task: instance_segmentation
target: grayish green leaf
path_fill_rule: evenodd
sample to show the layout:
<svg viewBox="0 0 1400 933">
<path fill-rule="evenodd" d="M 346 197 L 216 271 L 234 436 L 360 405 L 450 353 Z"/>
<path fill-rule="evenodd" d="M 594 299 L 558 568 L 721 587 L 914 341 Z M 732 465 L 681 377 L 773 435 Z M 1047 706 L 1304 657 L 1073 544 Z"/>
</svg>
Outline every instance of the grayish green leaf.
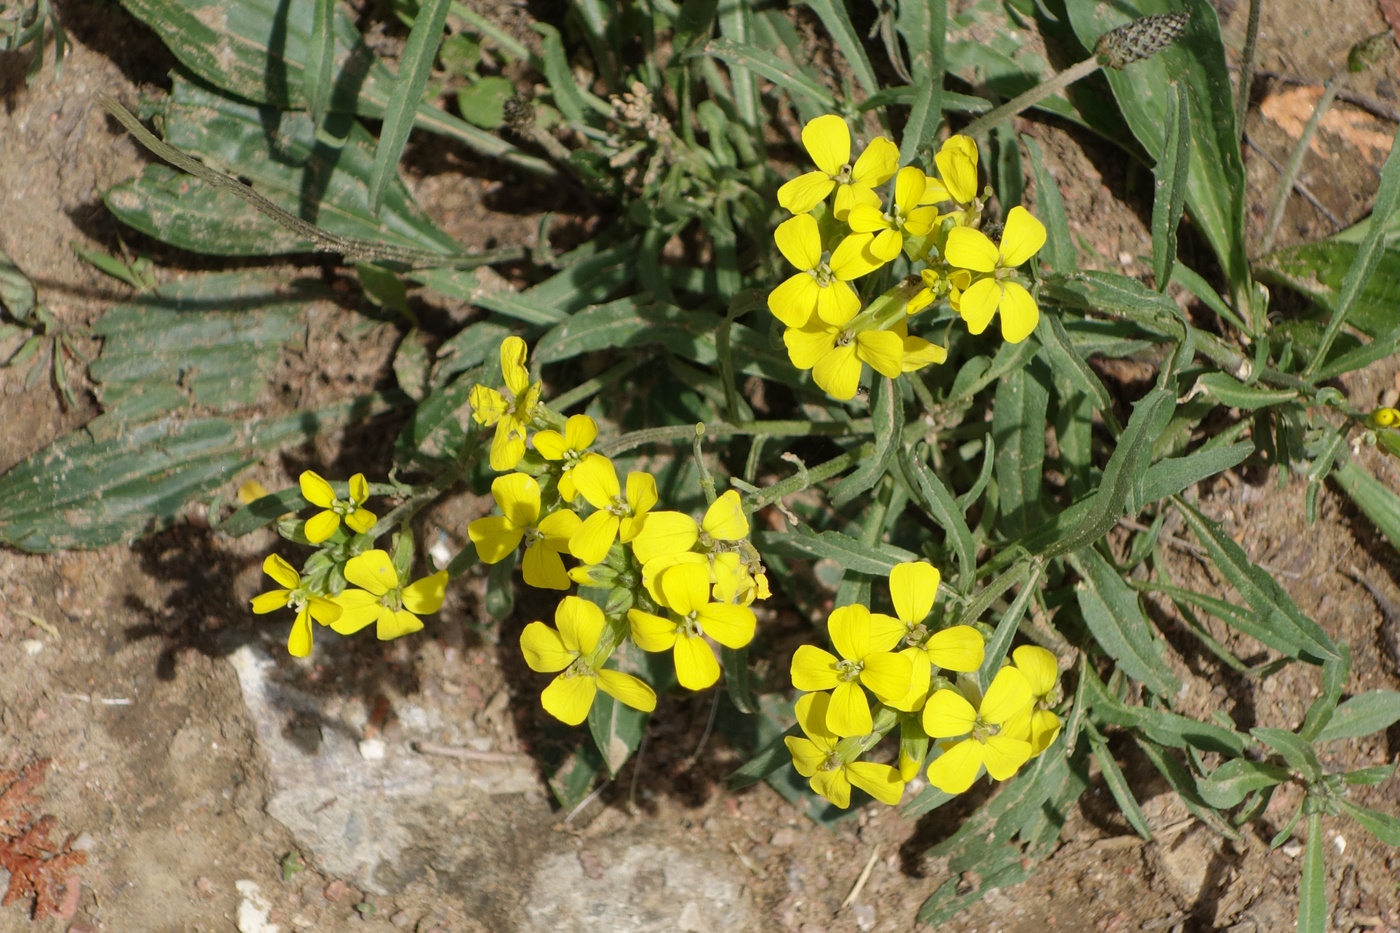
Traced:
<svg viewBox="0 0 1400 933">
<path fill-rule="evenodd" d="M 1077 590 L 1078 603 L 1086 624 L 1100 646 L 1130 676 L 1159 696 L 1171 700 L 1180 688 L 1180 682 L 1171 672 L 1165 661 L 1161 645 L 1141 608 L 1137 595 L 1123 580 L 1119 573 L 1093 547 L 1072 553 L 1068 559 L 1082 578 Z"/>
<path fill-rule="evenodd" d="M 1155 190 L 1151 220 L 1151 230 L 1153 249 L 1153 269 L 1158 292 L 1164 292 L 1170 280 L 1177 254 L 1177 233 L 1186 197 L 1191 150 L 1190 96 L 1182 82 L 1174 82 L 1166 100 L 1165 126 L 1166 135 L 1160 157 L 1154 169 Z"/>
<path fill-rule="evenodd" d="M 400 58 L 398 74 L 384 112 L 381 133 L 368 183 L 369 212 L 377 217 L 390 178 L 397 180 L 397 164 L 414 122 L 442 37 L 451 0 L 422 0 Z"/>
<path fill-rule="evenodd" d="M 877 376 L 871 412 L 874 427 L 875 449 L 872 456 L 863 460 L 856 469 L 837 483 L 830 491 L 829 500 L 833 507 L 839 508 L 875 486 L 885 475 L 890 465 L 902 450 L 902 434 L 904 426 L 903 392 L 897 381 Z"/>
<path fill-rule="evenodd" d="M 1045 425 L 1048 406 L 1048 391 L 1026 367 L 1005 375 L 998 385 L 993 410 L 992 432 L 997 446 L 996 480 L 1002 527 L 1009 537 L 1021 537 L 1038 525 L 1042 517 L 1041 494 L 1045 448 Z"/>
<path fill-rule="evenodd" d="M 1384 731 L 1400 719 L 1400 693 L 1387 690 L 1376 690 L 1354 696 L 1338 706 L 1330 720 L 1319 730 L 1316 741 L 1324 741 L 1361 737 Z"/>
</svg>

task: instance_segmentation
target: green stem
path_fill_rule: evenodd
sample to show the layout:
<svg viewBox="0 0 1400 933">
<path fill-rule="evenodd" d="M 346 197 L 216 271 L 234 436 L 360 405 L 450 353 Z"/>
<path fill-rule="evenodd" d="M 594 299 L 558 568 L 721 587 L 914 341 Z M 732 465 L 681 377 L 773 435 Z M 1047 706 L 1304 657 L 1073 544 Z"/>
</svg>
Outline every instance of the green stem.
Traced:
<svg viewBox="0 0 1400 933">
<path fill-rule="evenodd" d="M 1056 74 L 1047 81 L 1032 88 L 976 119 L 963 130 L 961 134 L 973 137 L 990 129 L 998 123 L 1027 109 L 1052 94 L 1088 76 L 1103 67 L 1097 56 L 1092 56 Z"/>
<path fill-rule="evenodd" d="M 868 442 L 854 449 L 815 467 L 803 470 L 794 476 L 768 487 L 752 502 L 750 511 L 755 511 L 775 502 L 788 495 L 795 493 L 832 477 L 856 464 L 874 452 L 874 444 Z"/>
<path fill-rule="evenodd" d="M 1259 29 L 1260 11 L 1262 0 L 1250 0 L 1245 42 L 1241 57 L 1236 105 L 1237 129 L 1243 135 L 1254 73 L 1256 48 Z"/>
<path fill-rule="evenodd" d="M 1349 73 L 1344 70 L 1328 82 L 1297 142 L 1284 169 L 1265 227 L 1265 232 L 1261 245 L 1261 253 L 1267 253 L 1272 249 L 1273 243 L 1296 178 L 1301 168 L 1302 162 L 1320 124 L 1321 120 L 1348 79 Z"/>
<path fill-rule="evenodd" d="M 705 435 L 717 438 L 763 434 L 772 437 L 817 436 L 830 436 L 843 437 L 873 433 L 874 429 L 870 418 L 862 418 L 846 422 L 764 421 L 735 424 L 713 422 L 705 425 Z M 691 440 L 695 431 L 695 425 L 678 425 L 646 429 L 628 433 L 598 445 L 598 452 L 608 457 L 648 444 Z"/>
</svg>

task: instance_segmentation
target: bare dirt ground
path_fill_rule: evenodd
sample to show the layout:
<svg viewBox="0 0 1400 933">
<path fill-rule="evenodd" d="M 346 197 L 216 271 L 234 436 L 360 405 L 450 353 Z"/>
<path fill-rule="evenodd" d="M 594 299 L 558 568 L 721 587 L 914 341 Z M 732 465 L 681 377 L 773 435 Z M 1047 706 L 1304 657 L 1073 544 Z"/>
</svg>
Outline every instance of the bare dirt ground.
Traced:
<svg viewBox="0 0 1400 933">
<path fill-rule="evenodd" d="M 922 851 L 957 827 L 951 807 L 916 820 L 873 808 L 830 831 L 809 824 L 766 786 L 728 794 L 719 781 L 738 759 L 717 736 L 695 763 L 710 704 L 704 698 L 664 701 L 642 757 L 573 818 L 552 808 L 534 756 L 552 741 L 515 647 L 531 605 L 500 626 L 487 622 L 476 586 L 460 586 L 423 635 L 391 644 L 328 639 L 308 664 L 285 657 L 283 624 L 248 613 L 271 534 L 230 541 L 192 522 L 134 546 L 42 556 L 0 550 L 0 770 L 51 757 L 44 808 L 89 856 L 61 918 L 30 924 L 24 904 L 0 908 L 0 930 L 136 931 L 573 930 L 893 931 L 911 929 L 919 903 L 948 878 Z M 1158 835 L 1146 844 L 1125 825 L 1100 782 L 1071 814 L 1058 853 L 1024 886 L 992 892 L 949 925 L 964 932 L 1291 930 L 1301 850 L 1266 848 L 1297 798 L 1281 792 L 1265 821 L 1236 846 L 1196 825 L 1129 746 L 1116 747 Z M 59 80 L 50 71 L 26 89 L 22 61 L 0 61 L 0 246 L 31 275 L 64 327 L 85 327 L 128 291 L 74 258 L 70 242 L 116 250 L 120 230 L 101 207 L 100 190 L 137 172 L 143 158 L 90 101 L 98 87 L 130 98 L 136 81 L 158 81 L 170 62 L 158 42 L 112 5 L 60 8 L 78 43 Z M 1324 491 L 1317 525 L 1304 524 L 1301 483 L 1247 471 L 1198 490 L 1204 511 L 1222 521 L 1356 659 L 1347 692 L 1400 686 L 1400 557 L 1337 492 Z M 1052 125 L 1021 123 L 1045 148 L 1077 229 L 1097 259 L 1131 269 L 1150 249 L 1138 205 L 1143 175 L 1093 138 Z M 418 148 L 408 156 L 409 174 L 434 218 L 470 246 L 531 241 L 541 209 L 467 157 Z M 1225 709 L 1240 726 L 1297 726 L 1319 680 L 1297 665 L 1259 684 L 1238 679 L 1201 654 L 1166 606 L 1158 608 L 1189 715 Z M 330 305 L 316 309 L 311 347 L 276 374 L 272 396 L 330 398 L 386 382 L 395 334 Z M 1264 68 L 1317 83 L 1338 69 L 1352 40 L 1385 27 L 1368 2 L 1267 3 L 1260 49 Z M 1328 819 L 1328 897 L 1335 931 L 1400 931 L 1400 857 L 1342 821 Z M 1361 143 L 1395 126 L 1346 101 L 1301 176 L 1330 211 L 1349 224 L 1367 211 L 1380 157 Z M 26 390 L 19 373 L 0 369 L 0 471 L 93 416 L 91 397 L 69 412 L 44 380 Z M 277 489 L 310 464 L 330 475 L 386 464 L 390 434 L 379 428 L 267 462 L 252 475 Z M 1250 138 L 1282 162 L 1289 147 L 1294 85 L 1260 80 Z M 1391 360 L 1347 380 L 1341 388 L 1362 408 L 1400 397 L 1400 372 Z M 1400 727 L 1373 741 L 1339 743 L 1326 762 L 1336 768 L 1391 762 L 1400 751 Z M 484 503 L 462 495 L 425 517 L 422 533 L 457 541 Z M 1321 214 L 1299 199 L 1289 208 L 1281 243 L 1333 232 Z M 1352 90 L 1393 107 L 1397 72 L 1393 59 Z M 205 263 L 125 233 L 128 243 L 157 257 L 166 277 Z M 1277 176 L 1264 159 L 1250 156 L 1251 204 L 1267 204 Z M 1224 586 L 1183 550 L 1172 572 L 1198 590 Z M 1400 780 L 1357 792 L 1357 801 L 1396 814 Z M 1364 450 L 1359 455 L 1385 482 L 1400 484 L 1396 463 Z M 354 367 L 328 367 L 317 347 L 353 346 Z M 1245 2 L 1221 4 L 1229 38 L 1242 34 Z M 1218 625 L 1211 632 L 1247 656 L 1253 650 Z M 868 879 L 851 907 L 840 906 L 868 865 Z"/>
</svg>

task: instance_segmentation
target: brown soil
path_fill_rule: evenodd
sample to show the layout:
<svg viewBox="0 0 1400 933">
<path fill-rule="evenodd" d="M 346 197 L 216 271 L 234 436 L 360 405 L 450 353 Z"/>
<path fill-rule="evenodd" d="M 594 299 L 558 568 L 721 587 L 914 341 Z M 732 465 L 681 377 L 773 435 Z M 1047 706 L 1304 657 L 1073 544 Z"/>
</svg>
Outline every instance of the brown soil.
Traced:
<svg viewBox="0 0 1400 933">
<path fill-rule="evenodd" d="M 829 832 L 806 821 L 766 786 L 731 795 L 718 782 L 737 758 L 717 736 L 693 764 L 710 706 L 705 699 L 666 701 L 641 760 L 572 821 L 550 808 L 528 751 L 541 725 L 530 680 L 512 649 L 530 606 L 499 627 L 484 620 L 479 583 L 460 587 L 424 635 L 385 646 L 362 640 L 334 644 L 307 667 L 278 652 L 285 630 L 247 613 L 271 534 L 230 541 L 192 523 L 130 547 L 40 556 L 0 550 L 0 771 L 50 756 L 44 807 L 89 855 L 73 915 L 31 925 L 21 904 L 0 909 L 0 930 L 224 931 L 237 928 L 243 881 L 256 883 L 282 930 L 535 930 L 548 921 L 529 894 L 571 865 L 585 886 L 623 864 L 623 851 L 696 852 L 698 869 L 734 883 L 740 930 L 910 930 L 919 904 L 948 878 L 922 851 L 957 827 L 949 809 L 913 821 L 890 809 L 868 809 Z M 1194 822 L 1130 746 L 1115 746 L 1158 836 L 1144 843 L 1124 823 L 1100 779 L 1071 813 L 1058 851 L 1025 885 L 988 894 L 950 925 L 965 932 L 1291 930 L 1302 858 L 1298 847 L 1266 848 L 1298 800 L 1284 792 L 1243 844 L 1228 843 Z M 129 291 L 73 257 L 70 241 L 115 250 L 120 229 L 102 210 L 99 191 L 137 172 L 143 158 L 90 101 L 98 87 L 127 96 L 169 64 L 158 43 L 113 5 L 71 13 L 77 44 L 62 74 L 23 86 L 24 61 L 0 60 L 0 246 L 29 273 L 64 326 L 84 327 Z M 416 727 L 440 742 L 485 752 L 483 761 L 434 760 L 432 774 L 448 788 L 441 816 L 475 853 L 406 853 L 393 886 L 329 871 L 314 861 L 284 881 L 283 858 L 304 845 L 266 810 L 276 794 L 268 752 L 229 658 L 250 645 L 276 657 L 270 677 L 341 709 L 357 740 L 380 738 L 403 757 Z M 1202 509 L 1222 522 L 1356 658 L 1347 692 L 1400 687 L 1400 619 L 1385 616 L 1371 593 L 1348 575 L 1352 568 L 1393 604 L 1400 604 L 1400 557 L 1338 492 L 1324 490 L 1317 524 L 1304 523 L 1301 482 L 1248 473 L 1223 477 L 1198 490 Z M 1041 142 L 1091 263 L 1136 272 L 1150 248 L 1142 220 L 1120 200 L 1143 178 L 1099 142 L 1055 126 L 1021 124 Z M 540 213 L 468 159 L 419 148 L 407 160 L 421 199 L 440 223 L 470 246 L 533 241 Z M 1187 715 L 1223 709 L 1241 726 L 1297 726 L 1320 681 L 1314 670 L 1296 664 L 1261 685 L 1225 675 L 1160 606 Z M 1339 66 L 1351 41 L 1384 26 L 1369 3 L 1266 3 L 1260 58 L 1265 67 L 1319 82 Z M 1335 930 L 1400 931 L 1400 858 L 1349 823 L 1328 817 L 1328 895 Z M 277 374 L 284 399 L 330 398 L 383 379 L 397 334 L 329 305 L 318 309 L 317 333 L 355 349 L 344 372 L 319 364 L 315 348 Z M 68 412 L 45 380 L 26 390 L 20 373 L 0 369 L 0 471 L 93 416 L 91 400 Z M 1304 182 L 1346 223 L 1365 215 L 1377 170 L 1343 134 L 1305 162 Z M 387 438 L 367 433 L 261 465 L 252 475 L 278 489 L 307 465 L 341 473 L 386 459 Z M 1394 761 L 1400 730 L 1331 748 L 1326 764 L 1337 769 Z M 1362 408 L 1400 396 L 1395 360 L 1347 378 L 1343 389 Z M 441 504 L 423 524 L 456 542 L 485 504 L 467 495 Z M 1307 203 L 1293 203 L 1280 242 L 1332 232 Z M 1249 132 L 1278 159 L 1286 158 L 1287 129 L 1253 113 Z M 1182 550 L 1172 572 L 1195 589 L 1223 589 L 1209 569 Z M 1353 86 L 1359 93 L 1393 102 L 1394 60 Z M 1250 158 L 1251 205 L 1267 204 L 1277 175 L 1262 160 Z M 1395 778 L 1352 798 L 1395 815 L 1400 784 Z M 127 240 L 171 268 L 202 263 L 126 233 Z M 1400 486 L 1397 464 L 1365 450 L 1359 456 L 1384 481 Z M 1230 36 L 1242 33 L 1245 3 L 1222 2 Z M 839 907 L 868 863 L 872 870 L 854 907 Z M 1255 650 L 1217 626 L 1212 633 L 1246 655 Z M 294 740 L 303 725 L 289 709 L 282 730 Z"/>
</svg>

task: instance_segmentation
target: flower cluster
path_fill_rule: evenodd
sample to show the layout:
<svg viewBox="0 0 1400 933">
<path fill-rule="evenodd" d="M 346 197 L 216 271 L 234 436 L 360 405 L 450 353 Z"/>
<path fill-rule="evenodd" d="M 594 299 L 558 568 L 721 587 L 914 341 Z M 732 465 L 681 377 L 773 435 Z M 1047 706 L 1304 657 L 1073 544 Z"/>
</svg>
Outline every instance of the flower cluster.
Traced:
<svg viewBox="0 0 1400 933">
<path fill-rule="evenodd" d="M 805 737 L 786 738 L 796 770 L 810 781 L 811 789 L 839 807 L 848 807 L 852 785 L 891 806 L 900 800 L 905 784 L 922 768 L 932 739 L 942 751 L 927 768 L 929 783 L 950 794 L 968 789 L 984 767 L 996 781 L 1010 778 L 1032 757 L 1044 751 L 1057 737 L 1061 723 L 1053 709 L 1061 700 L 1055 655 L 1043 648 L 1025 645 L 1014 650 L 1011 663 L 999 670 L 983 693 L 976 676 L 984 661 L 984 639 L 976 629 L 964 624 L 933 631 L 927 623 L 941 579 L 938 570 L 925 562 L 900 563 L 890 572 L 889 585 L 895 616 L 873 612 L 859 604 L 839 607 L 829 615 L 828 632 L 835 654 L 809 644 L 798 647 L 791 664 L 792 684 L 806 693 L 796 704 L 797 721 Z M 860 759 L 896 728 L 900 737 L 897 767 Z"/>
<path fill-rule="evenodd" d="M 541 694 L 544 710 L 570 726 L 585 721 L 599 689 L 630 707 L 651 712 L 657 699 L 652 688 L 638 677 L 606 666 L 626 641 L 647 652 L 671 652 L 678 682 L 690 691 L 713 687 L 722 671 L 711 642 L 734 650 L 748 645 L 757 624 L 751 603 L 770 596 L 764 568 L 749 539 L 750 525 L 739 494 L 731 490 L 716 497 L 700 520 L 681 512 L 658 510 L 658 486 L 652 474 L 635 470 L 620 478 L 613 461 L 592 449 L 599 429 L 588 415 L 559 416 L 540 400 L 540 383 L 531 381 L 525 366 L 527 349 L 519 337 L 507 337 L 499 353 L 505 392 L 478 384 L 470 395 L 475 420 L 496 430 L 491 463 L 502 474 L 492 482 L 492 495 L 500 514 L 471 521 L 467 531 L 482 561 L 491 565 L 512 557 L 523 545 L 522 576 L 529 587 L 567 591 L 575 584 L 608 592 L 597 602 L 567 594 L 557 606 L 553 628 L 538 620 L 527 625 L 521 637 L 521 650 L 530 669 L 557 675 Z M 579 562 L 566 569 L 565 556 Z"/>
<path fill-rule="evenodd" d="M 826 114 L 806 124 L 801 138 L 817 169 L 790 180 L 777 191 L 778 204 L 795 215 L 778 226 L 774 236 L 779 251 L 798 271 L 771 291 L 767 307 L 785 327 L 783 339 L 793 366 L 812 371 L 815 382 L 834 399 L 851 399 L 858 390 L 863 364 L 891 379 L 946 359 L 945 348 L 909 333 L 909 318 L 945 299 L 974 335 L 982 333 L 999 311 L 1003 338 L 1012 343 L 1023 341 L 1037 327 L 1039 308 L 1015 271 L 1037 253 L 1047 238 L 1044 226 L 1021 206 L 1009 210 L 999 244 L 980 229 L 990 188 L 978 194 L 977 146 L 968 136 L 950 136 L 934 159 L 938 175 L 932 177 L 916 166 L 898 167 L 899 148 L 887 138 L 875 137 L 851 164 L 851 134 L 843 118 Z M 903 254 L 916 271 L 863 306 L 855 284 Z M 894 180 L 887 204 L 876 191 Z"/>
<path fill-rule="evenodd" d="M 253 613 L 263 614 L 290 607 L 296 614 L 286 647 L 293 657 L 307 657 L 313 648 L 313 621 L 348 636 L 375 622 L 378 639 L 389 640 L 423 629 L 419 616 L 437 612 L 443 603 L 448 575 L 444 570 L 410 583 L 409 572 L 413 557 L 412 540 L 395 535 L 394 555 L 373 546 L 376 516 L 363 507 L 371 492 L 366 476 L 357 473 L 349 479 L 345 498 L 340 498 L 332 484 L 314 472 L 305 470 L 298 479 L 302 497 L 320 511 L 305 521 L 292 521 L 283 533 L 294 541 L 317 546 L 300 573 L 280 555 L 268 555 L 262 570 L 283 588 L 262 593 L 252 600 Z"/>
</svg>

